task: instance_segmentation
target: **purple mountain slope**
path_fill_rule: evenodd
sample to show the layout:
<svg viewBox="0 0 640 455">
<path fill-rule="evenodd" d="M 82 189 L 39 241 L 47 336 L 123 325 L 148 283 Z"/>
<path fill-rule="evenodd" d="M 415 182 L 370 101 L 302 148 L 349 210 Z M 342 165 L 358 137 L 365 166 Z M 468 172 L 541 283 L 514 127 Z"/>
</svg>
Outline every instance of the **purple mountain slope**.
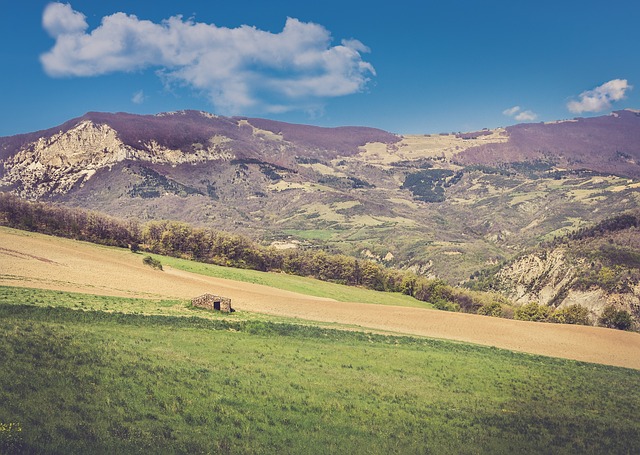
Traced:
<svg viewBox="0 0 640 455">
<path fill-rule="evenodd" d="M 520 124 L 506 128 L 509 138 L 508 142 L 484 145 L 470 148 L 456 156 L 456 161 L 463 165 L 474 164 L 499 165 L 499 164 L 537 160 L 548 161 L 558 166 L 573 169 L 587 169 L 599 172 L 640 178 L 640 112 L 628 110 L 614 112 L 608 116 L 589 118 L 581 118 L 569 121 L 546 124 Z"/>
<path fill-rule="evenodd" d="M 108 113 L 90 112 L 81 117 L 70 120 L 60 126 L 37 132 L 7 137 L 0 137 L 0 160 L 3 160 L 17 152 L 25 146 L 41 138 L 47 138 L 61 132 L 66 132 L 84 121 L 90 121 L 97 125 L 107 125 L 114 129 L 123 143 L 135 149 L 144 149 L 145 145 L 153 141 L 163 147 L 188 153 L 193 150 L 193 145 L 198 143 L 205 144 L 214 136 L 222 136 L 231 140 L 230 146 L 243 158 L 261 158 L 261 142 L 255 140 L 254 127 L 282 135 L 284 140 L 293 144 L 292 151 L 299 156 L 305 156 L 310 149 L 314 152 L 321 151 L 324 158 L 357 154 L 358 147 L 370 142 L 394 143 L 400 140 L 398 136 L 378 129 L 362 127 L 323 128 L 314 126 L 290 124 L 260 119 L 251 119 L 238 117 L 232 118 L 211 115 L 197 111 L 179 111 L 181 112 L 153 115 L 139 115 L 124 113 Z"/>
<path fill-rule="evenodd" d="M 298 125 L 264 119 L 248 118 L 247 121 L 252 125 L 258 128 L 282 135 L 285 140 L 314 148 L 334 150 L 341 155 L 352 155 L 357 148 L 371 142 L 394 143 L 400 139 L 396 136 L 384 131 L 366 127 L 344 127 L 328 128 L 306 125 Z"/>
<path fill-rule="evenodd" d="M 244 117 L 222 117 L 194 110 L 154 115 L 91 112 L 49 130 L 0 138 L 0 190 L 26 198 L 97 210 L 121 217 L 148 220 L 181 220 L 222 230 L 243 233 L 263 242 L 315 248 L 320 244 L 348 254 L 418 270 L 458 282 L 478 270 L 519 253 L 523 246 L 530 246 L 626 210 L 636 210 L 640 203 L 638 182 L 628 180 L 640 176 L 640 115 L 634 111 L 620 111 L 607 116 L 545 124 L 522 124 L 495 131 L 486 130 L 454 134 L 400 136 L 372 128 L 356 127 L 325 128 Z M 612 175 L 594 177 L 593 172 Z"/>
</svg>

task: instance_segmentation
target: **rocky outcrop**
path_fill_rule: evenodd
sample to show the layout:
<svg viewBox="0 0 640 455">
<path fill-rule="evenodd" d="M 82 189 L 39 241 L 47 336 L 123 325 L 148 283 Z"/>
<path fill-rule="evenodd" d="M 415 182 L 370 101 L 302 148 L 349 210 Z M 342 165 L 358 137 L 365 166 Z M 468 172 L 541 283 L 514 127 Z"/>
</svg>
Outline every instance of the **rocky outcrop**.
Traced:
<svg viewBox="0 0 640 455">
<path fill-rule="evenodd" d="M 226 137 L 213 136 L 206 144 L 194 144 L 192 153 L 165 147 L 153 140 L 143 143 L 137 148 L 124 144 L 115 130 L 106 124 L 96 124 L 89 120 L 85 120 L 68 130 L 46 137 L 41 137 L 37 141 L 29 143 L 3 163 L 4 170 L 0 186 L 13 188 L 15 193 L 24 198 L 33 199 L 48 195 L 63 194 L 68 192 L 77 185 L 81 186 L 100 169 L 109 168 L 122 161 L 131 160 L 160 164 L 176 165 L 188 163 L 193 164 L 213 160 L 231 160 L 234 156 L 226 146 L 229 141 Z"/>
<path fill-rule="evenodd" d="M 547 305 L 557 300 L 575 277 L 575 270 L 566 266 L 566 252 L 562 248 L 537 254 L 528 254 L 513 262 L 499 271 L 496 277 L 500 287 L 504 291 L 517 303 L 523 304 L 533 301 Z"/>
<path fill-rule="evenodd" d="M 627 292 L 609 292 L 602 288 L 594 285 L 587 289 L 581 289 L 578 283 L 578 278 L 587 266 L 585 258 L 570 257 L 567 250 L 562 247 L 551 250 L 529 254 L 524 256 L 504 267 L 496 274 L 496 288 L 502 292 L 518 304 L 525 304 L 530 302 L 557 307 L 564 307 L 577 304 L 589 309 L 595 320 L 602 312 L 605 307 L 611 306 L 628 311 L 632 314 L 640 314 L 640 282 L 631 287 Z"/>
</svg>

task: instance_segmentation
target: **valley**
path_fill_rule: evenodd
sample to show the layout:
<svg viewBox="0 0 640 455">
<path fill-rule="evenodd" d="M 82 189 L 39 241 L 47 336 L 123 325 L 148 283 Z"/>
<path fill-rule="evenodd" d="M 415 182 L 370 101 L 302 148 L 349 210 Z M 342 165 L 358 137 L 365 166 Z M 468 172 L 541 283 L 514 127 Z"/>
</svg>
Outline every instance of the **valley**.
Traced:
<svg viewBox="0 0 640 455">
<path fill-rule="evenodd" d="M 510 259 L 536 245 L 640 206 L 639 169 L 640 115 L 628 109 L 608 116 L 547 124 L 532 124 L 468 133 L 450 133 L 400 136 L 369 128 L 322 128 L 247 118 L 228 118 L 192 111 L 144 116 L 92 113 L 50 130 L 0 139 L 0 156 L 3 167 L 0 189 L 25 197 L 95 210 L 135 220 L 170 219 L 247 235 L 262 243 L 309 249 L 326 249 L 443 279 L 453 284 L 465 282 L 474 273 Z"/>
</svg>

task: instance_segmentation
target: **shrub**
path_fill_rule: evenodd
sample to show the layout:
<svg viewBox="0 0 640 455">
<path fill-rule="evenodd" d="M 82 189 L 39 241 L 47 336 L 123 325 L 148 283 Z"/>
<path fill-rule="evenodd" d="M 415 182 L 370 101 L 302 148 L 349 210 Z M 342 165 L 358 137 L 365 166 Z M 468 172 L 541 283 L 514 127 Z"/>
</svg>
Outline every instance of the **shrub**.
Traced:
<svg viewBox="0 0 640 455">
<path fill-rule="evenodd" d="M 548 321 L 552 313 L 551 308 L 545 305 L 540 305 L 535 302 L 531 302 L 526 304 L 515 310 L 514 318 L 518 320 L 541 322 L 545 322 Z"/>
<path fill-rule="evenodd" d="M 575 304 L 563 308 L 559 308 L 554 311 L 550 318 L 551 322 L 567 324 L 590 325 L 589 310 L 581 305 Z"/>
<path fill-rule="evenodd" d="M 143 259 L 143 263 L 154 268 L 162 271 L 163 269 L 161 262 L 159 260 L 155 259 L 150 256 L 145 256 Z"/>
<path fill-rule="evenodd" d="M 477 313 L 480 308 L 481 308 L 482 304 L 475 299 L 470 295 L 466 293 L 462 292 L 458 292 L 453 295 L 453 302 L 457 304 L 460 308 L 460 310 L 466 313 Z"/>
<path fill-rule="evenodd" d="M 612 305 L 605 307 L 598 321 L 600 326 L 622 330 L 631 330 L 633 327 L 633 320 L 631 314 L 624 310 L 618 310 L 614 307 Z"/>
<path fill-rule="evenodd" d="M 502 311 L 501 317 L 505 318 L 506 319 L 514 319 L 515 314 L 515 310 L 512 306 L 506 305 L 507 306 L 503 306 Z"/>
<path fill-rule="evenodd" d="M 437 310 L 441 310 L 455 312 L 459 312 L 460 308 L 459 304 L 446 300 L 442 298 L 436 298 L 431 302 Z"/>
<path fill-rule="evenodd" d="M 615 289 L 618 282 L 616 271 L 614 269 L 604 266 L 599 270 L 597 277 L 599 285 L 604 289 L 611 292 Z"/>
<path fill-rule="evenodd" d="M 503 314 L 502 306 L 498 301 L 493 301 L 484 305 L 478 309 L 478 314 L 490 316 L 495 317 L 501 317 Z"/>
</svg>

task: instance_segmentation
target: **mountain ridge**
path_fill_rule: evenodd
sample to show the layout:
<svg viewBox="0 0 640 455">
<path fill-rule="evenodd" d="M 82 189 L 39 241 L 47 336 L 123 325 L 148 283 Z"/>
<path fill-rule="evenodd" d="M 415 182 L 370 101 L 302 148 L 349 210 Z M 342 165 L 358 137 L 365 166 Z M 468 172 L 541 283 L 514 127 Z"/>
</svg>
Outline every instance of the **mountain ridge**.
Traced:
<svg viewBox="0 0 640 455">
<path fill-rule="evenodd" d="M 464 281 L 473 272 L 512 257 L 538 243 L 640 205 L 638 174 L 640 151 L 640 115 L 632 111 L 618 111 L 608 116 L 546 124 L 530 124 L 466 133 L 401 136 L 368 127 L 325 128 L 242 117 L 221 117 L 196 110 L 150 115 L 91 113 L 42 132 L 0 138 L 0 189 L 28 199 L 50 200 L 66 205 L 100 210 L 117 216 L 144 219 L 177 219 L 226 231 L 236 231 L 264 243 L 276 243 L 305 248 L 324 248 L 447 279 L 453 283 Z M 580 137 L 579 146 L 565 147 L 567 127 Z M 543 151 L 538 144 L 552 144 Z M 601 151 L 606 142 L 609 156 Z M 620 152 L 611 159 L 610 151 Z"/>
<path fill-rule="evenodd" d="M 612 115 L 549 123 L 530 123 L 511 126 L 506 128 L 510 139 L 507 143 L 483 145 L 466 150 L 459 155 L 459 162 L 463 164 L 491 164 L 530 160 L 549 160 L 553 165 L 574 169 L 588 169 L 632 177 L 640 177 L 640 127 L 640 112 L 632 110 L 613 111 Z M 594 149 L 598 150 L 599 154 L 587 153 Z"/>
</svg>

